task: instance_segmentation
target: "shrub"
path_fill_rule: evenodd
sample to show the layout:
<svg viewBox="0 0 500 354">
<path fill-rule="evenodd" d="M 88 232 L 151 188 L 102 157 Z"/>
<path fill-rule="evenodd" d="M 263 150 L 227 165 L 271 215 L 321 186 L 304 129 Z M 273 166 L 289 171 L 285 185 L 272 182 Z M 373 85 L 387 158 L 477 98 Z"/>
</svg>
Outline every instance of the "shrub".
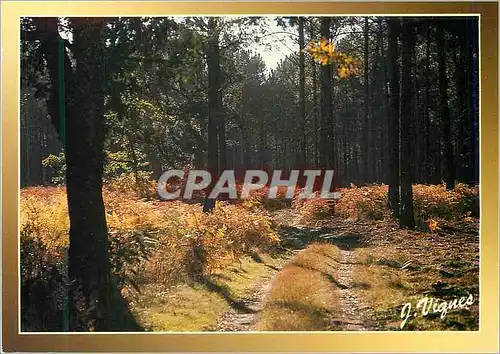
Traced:
<svg viewBox="0 0 500 354">
<path fill-rule="evenodd" d="M 479 192 L 477 187 L 469 187 L 459 182 L 452 191 L 447 191 L 445 185 L 427 185 L 419 184 L 413 185 L 413 196 L 415 217 L 425 222 L 436 219 L 453 220 L 462 219 L 469 216 L 473 211 L 475 198 L 478 198 Z M 387 205 L 387 195 L 388 187 L 385 185 L 375 185 L 359 187 L 351 184 L 351 188 L 347 188 L 341 189 L 341 197 L 336 204 L 336 211 L 343 216 L 354 219 L 381 219 L 389 216 L 390 212 Z"/>
<path fill-rule="evenodd" d="M 179 202 L 163 202 L 163 213 L 168 214 L 169 221 L 165 231 L 158 238 L 162 245 L 145 266 L 145 273 L 149 275 L 149 281 L 164 283 L 172 283 L 186 278 L 197 279 L 204 275 L 212 273 L 228 264 L 238 260 L 244 255 L 249 253 L 255 248 L 265 248 L 276 244 L 279 240 L 277 235 L 271 227 L 271 219 L 264 211 L 258 210 L 250 211 L 238 205 L 234 205 L 224 202 L 218 202 L 213 212 L 208 214 L 203 213 L 201 205 L 190 205 Z"/>
<path fill-rule="evenodd" d="M 320 192 L 315 192 L 313 198 L 307 199 L 298 198 L 298 194 L 297 192 L 292 203 L 292 207 L 298 211 L 303 221 L 309 221 L 326 218 L 332 215 L 332 210 L 329 204 L 328 200 L 320 197 Z"/>
<path fill-rule="evenodd" d="M 247 206 L 259 207 L 268 211 L 274 211 L 282 209 L 290 206 L 291 199 L 286 198 L 287 187 L 283 186 L 278 186 L 277 194 L 275 198 L 269 198 L 269 187 L 267 186 L 262 187 L 262 188 L 250 191 L 249 197 L 241 202 Z M 238 197 L 240 197 L 242 188 L 241 184 L 237 184 L 236 190 L 237 188 Z"/>
<path fill-rule="evenodd" d="M 36 331 L 34 330 L 44 331 L 59 330 L 61 324 L 64 295 L 64 282 L 66 271 L 66 263 L 65 256 L 68 242 L 67 231 L 69 226 L 65 196 L 63 188 L 49 188 L 37 187 L 21 191 L 21 204 L 20 251 L 22 325 L 23 330 Z"/>
<path fill-rule="evenodd" d="M 142 198 L 153 198 L 156 194 L 156 182 L 151 180 L 152 173 L 145 171 L 137 171 L 137 173 L 127 172 L 120 175 L 110 180 L 107 184 L 107 188 L 113 191 L 118 191 L 124 193 L 128 195 L 135 195 Z"/>
<path fill-rule="evenodd" d="M 452 191 L 447 191 L 445 184 L 437 185 L 413 185 L 414 209 L 415 215 L 425 220 L 432 218 L 448 220 L 454 220 L 461 219 L 469 214 L 473 211 L 474 198 L 478 198 L 479 192 L 477 187 L 469 187 L 459 182 Z"/>
<path fill-rule="evenodd" d="M 171 284 L 188 279 L 197 279 L 241 258 L 255 248 L 263 248 L 275 245 L 279 240 L 271 225 L 271 219 L 265 210 L 249 210 L 239 205 L 219 202 L 212 213 L 203 213 L 201 205 L 191 205 L 176 201 L 165 202 L 134 199 L 116 190 L 104 190 L 104 197 L 110 244 L 110 259 L 113 271 L 122 286 L 130 285 L 135 288 L 145 283 L 152 282 Z M 21 198 L 21 226 L 23 261 L 22 269 L 24 279 L 39 277 L 37 269 L 44 265 L 57 265 L 58 269 L 65 269 L 65 253 L 68 241 L 69 219 L 67 212 L 65 190 L 61 188 L 29 188 L 22 191 Z"/>
<path fill-rule="evenodd" d="M 375 185 L 359 187 L 351 184 L 351 188 L 344 188 L 340 190 L 341 196 L 337 202 L 335 207 L 337 212 L 344 217 L 355 219 L 381 219 L 390 214 L 387 205 L 387 185 Z"/>
<path fill-rule="evenodd" d="M 52 183 L 56 185 L 62 185 L 65 183 L 66 175 L 66 164 L 65 155 L 62 151 L 58 156 L 51 154 L 49 156 L 42 160 L 42 165 L 52 168 Z"/>
</svg>

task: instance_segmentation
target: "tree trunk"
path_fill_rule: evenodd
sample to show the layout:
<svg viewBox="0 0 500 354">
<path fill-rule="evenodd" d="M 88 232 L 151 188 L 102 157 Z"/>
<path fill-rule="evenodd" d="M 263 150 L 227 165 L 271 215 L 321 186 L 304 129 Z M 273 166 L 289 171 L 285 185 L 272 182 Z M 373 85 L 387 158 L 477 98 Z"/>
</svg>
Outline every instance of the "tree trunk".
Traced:
<svg viewBox="0 0 500 354">
<path fill-rule="evenodd" d="M 319 106 L 318 102 L 317 81 L 317 71 L 316 64 L 311 57 L 312 85 L 312 89 L 313 101 L 312 99 L 313 106 L 311 115 L 313 120 L 313 128 L 314 132 L 313 135 L 314 143 L 313 141 L 314 147 L 314 152 L 313 157 L 314 165 L 317 166 L 319 165 L 319 148 L 318 143 L 320 139 L 318 134 L 319 130 L 318 123 L 318 106 Z M 310 38 L 315 38 L 314 24 L 311 20 L 310 29 Z"/>
<path fill-rule="evenodd" d="M 465 40 L 466 56 L 466 78 L 467 114 L 468 123 L 467 128 L 470 129 L 470 133 L 467 145 L 470 152 L 467 157 L 468 173 L 468 177 L 474 185 L 479 183 L 479 105 L 478 101 L 479 93 L 477 70 L 478 66 L 478 19 L 468 19 L 466 26 Z"/>
<path fill-rule="evenodd" d="M 412 70 L 412 54 L 414 47 L 414 30 L 413 21 L 408 19 L 404 19 L 402 27 L 402 66 L 401 89 L 401 105 L 400 128 L 400 203 L 400 228 L 413 228 L 415 224 L 413 210 L 413 204 L 412 187 L 413 177 L 411 173 L 413 165 L 412 156 L 413 141 L 411 134 L 411 123 L 414 118 L 414 113 L 412 110 L 412 89 L 413 85 Z"/>
<path fill-rule="evenodd" d="M 220 169 L 219 173 L 222 173 L 227 167 L 227 156 L 226 137 L 225 122 L 225 118 L 222 112 L 222 100 L 218 99 L 218 103 L 220 115 L 219 114 L 218 133 L 218 140 L 219 162 L 219 169 Z"/>
<path fill-rule="evenodd" d="M 68 292 L 65 321 L 62 330 L 81 331 L 107 331 L 115 329 L 125 329 L 139 330 L 140 328 L 128 309 L 127 305 L 111 278 L 108 251 L 108 236 L 102 192 L 102 179 L 104 156 L 103 148 L 105 131 L 104 126 L 105 57 L 104 53 L 105 45 L 102 33 L 104 29 L 105 19 L 97 18 L 69 18 L 73 30 L 72 54 L 76 64 L 74 73 L 58 32 L 58 18 L 36 18 L 34 22 L 36 29 L 33 34 L 40 42 L 40 48 L 45 60 L 51 86 L 51 90 L 47 103 L 48 113 L 61 141 L 66 148 L 66 183 L 70 224 L 68 259 Z"/>
<path fill-rule="evenodd" d="M 99 21 L 92 22 L 82 18 L 75 18 L 71 20 L 74 27 L 74 53 L 76 64 L 74 79 L 78 84 L 74 89 L 74 106 L 69 112 L 66 126 L 67 138 L 66 148 L 68 209 L 70 218 L 69 279 L 74 282 L 70 289 L 70 295 L 73 300 L 73 311 L 71 311 L 70 328 L 85 328 L 87 324 L 81 323 L 76 306 L 81 292 L 91 310 L 91 325 L 97 330 L 107 330 L 109 326 L 109 278 L 108 237 L 102 190 L 102 179 L 104 155 L 103 151 L 104 137 L 104 89 L 103 60 L 104 56 L 103 23 Z"/>
<path fill-rule="evenodd" d="M 424 140 L 424 179 L 425 183 L 431 183 L 431 166 L 432 162 L 431 155 L 430 122 L 430 80 L 431 76 L 430 61 L 431 57 L 430 53 L 431 33 L 431 26 L 428 26 L 426 33 L 426 43 L 425 76 L 424 103 L 424 108 L 423 112 L 424 118 L 424 130 L 423 134 Z"/>
<path fill-rule="evenodd" d="M 388 69 L 389 62 L 388 57 L 385 53 L 389 53 L 389 46 L 385 41 L 384 32 L 382 32 L 382 57 L 384 69 L 384 120 L 383 118 L 384 125 L 382 133 L 382 156 L 383 162 L 382 167 L 384 171 L 383 175 L 385 184 L 389 184 L 390 168 L 389 162 L 390 158 L 390 148 L 389 144 L 390 128 L 391 121 L 390 114 L 390 94 L 389 67 Z M 383 21 L 381 21 L 380 25 L 383 29 Z"/>
<path fill-rule="evenodd" d="M 468 142 L 469 138 L 467 132 L 469 126 L 468 122 L 467 107 L 466 103 L 467 99 L 466 94 L 466 80 L 465 47 L 464 38 L 460 35 L 459 35 L 456 42 L 455 49 L 455 55 L 454 59 L 455 67 L 455 77 L 456 93 L 459 115 L 458 140 L 457 138 L 458 145 L 456 151 L 458 155 L 458 174 L 457 179 L 462 182 L 468 183 L 472 183 L 472 176 L 467 173 L 470 169 L 467 163 L 467 157 L 471 151 L 468 151 Z M 462 30 L 459 34 L 463 34 Z"/>
<path fill-rule="evenodd" d="M 388 19 L 388 49 L 389 61 L 388 65 L 390 89 L 389 100 L 390 103 L 389 108 L 389 161 L 388 184 L 388 198 L 389 204 L 395 216 L 399 216 L 399 127 L 399 98 L 400 92 L 399 87 L 398 42 L 398 38 L 400 27 L 400 21 L 396 19 Z"/>
<path fill-rule="evenodd" d="M 68 204 L 70 223 L 68 261 L 68 274 L 70 282 L 69 296 L 71 309 L 69 328 L 73 330 L 107 330 L 109 326 L 109 270 L 107 228 L 102 195 L 103 146 L 104 138 L 104 87 L 102 65 L 104 44 L 101 34 L 103 26 L 101 21 L 81 18 L 71 20 L 74 27 L 74 36 L 73 51 L 77 67 L 73 76 L 70 62 L 65 52 L 59 55 L 59 46 L 58 22 L 57 18 L 40 18 L 35 20 L 35 25 L 40 33 L 41 49 L 46 61 L 52 89 L 48 102 L 49 114 L 61 140 L 66 142 L 66 157 L 67 171 L 66 175 Z M 67 123 L 64 130 L 61 130 L 63 118 L 60 114 L 60 95 L 63 87 L 68 91 L 67 98 L 63 103 L 67 116 Z M 65 81 L 60 81 L 59 63 L 62 58 Z M 82 310 L 88 313 L 83 316 Z M 71 82 L 79 82 L 72 86 Z"/>
<path fill-rule="evenodd" d="M 208 102 L 209 106 L 208 121 L 208 170 L 212 175 L 212 182 L 207 190 L 203 209 L 205 213 L 211 211 L 215 206 L 215 200 L 208 197 L 215 183 L 214 182 L 219 171 L 218 144 L 221 145 L 218 140 L 220 129 L 219 121 L 220 113 L 219 95 L 220 85 L 220 54 L 219 41 L 217 29 L 217 19 L 212 16 L 209 20 L 210 41 L 208 44 L 207 58 L 208 76 Z"/>
<path fill-rule="evenodd" d="M 371 163 L 369 150 L 371 146 L 370 143 L 371 138 L 369 113 L 370 105 L 369 71 L 369 26 L 368 17 L 365 17 L 364 22 L 364 48 L 363 52 L 364 64 L 364 111 L 363 132 L 361 145 L 362 147 L 362 168 L 363 174 L 362 179 L 364 183 L 369 182 L 372 167 Z"/>
<path fill-rule="evenodd" d="M 258 118 L 258 123 L 259 123 L 258 127 L 259 141 L 259 158 L 260 168 L 265 169 L 267 168 L 268 161 L 267 160 L 268 153 L 267 140 L 267 132 L 265 128 L 265 118 L 263 114 L 260 114 Z"/>
<path fill-rule="evenodd" d="M 305 168 L 306 164 L 306 135 L 305 122 L 306 118 L 305 105 L 305 58 L 303 50 L 305 45 L 304 40 L 304 17 L 298 17 L 299 43 L 299 103 L 300 141 L 300 145 L 298 159 L 298 168 L 300 169 Z"/>
<path fill-rule="evenodd" d="M 320 163 L 322 168 L 331 168 L 331 157 L 334 153 L 330 149 L 332 137 L 332 80 L 332 65 L 326 65 L 322 67 L 321 74 L 321 116 L 320 139 Z M 321 17 L 321 37 L 328 40 L 330 37 L 330 26 L 331 20 L 327 17 Z"/>
<path fill-rule="evenodd" d="M 412 90 L 412 103 L 413 117 L 411 130 L 414 143 L 412 151 L 412 162 L 414 160 L 412 174 L 414 183 L 425 183 L 422 179 L 423 173 L 423 166 L 424 164 L 422 155 L 423 148 L 423 144 L 424 139 L 422 135 L 424 123 L 423 122 L 424 117 L 421 113 L 420 106 L 421 97 L 420 92 L 420 85 L 418 69 L 417 68 L 418 58 L 415 50 L 412 51 L 412 61 L 415 66 L 415 70 Z"/>
<path fill-rule="evenodd" d="M 222 92 L 221 88 L 222 84 L 219 79 L 217 100 L 216 102 L 217 106 L 218 118 L 218 142 L 219 164 L 219 173 L 222 173 L 227 167 L 227 158 L 226 135 L 225 118 L 223 110 L 222 97 Z M 217 56 L 219 63 L 219 74 L 220 72 L 220 52 L 217 44 Z"/>
<path fill-rule="evenodd" d="M 388 61 L 385 54 L 388 52 L 384 36 L 383 21 L 380 21 L 381 51 L 381 59 L 383 68 L 383 72 L 381 75 L 383 82 L 383 98 L 382 96 L 383 111 L 381 145 L 381 150 L 382 166 L 383 174 L 382 172 L 383 183 L 388 184 L 389 178 L 389 150 L 389 146 L 388 142 L 390 121 L 389 112 L 389 107 L 390 103 L 389 98 L 389 86 Z"/>
<path fill-rule="evenodd" d="M 453 150 L 451 138 L 451 129 L 450 116 L 448 102 L 448 92 L 447 94 L 448 87 L 446 67 L 446 60 L 444 36 L 442 24 L 438 25 L 437 39 L 438 55 L 439 79 L 440 114 L 442 131 L 442 141 L 444 153 L 444 174 L 447 190 L 453 189 L 455 184 L 455 168 Z"/>
<path fill-rule="evenodd" d="M 372 161 L 372 175 L 371 181 L 378 183 L 383 181 L 383 174 L 384 172 L 382 167 L 383 161 L 383 149 L 382 145 L 383 141 L 383 132 L 384 122 L 382 117 L 386 117 L 386 112 L 384 112 L 384 89 L 383 56 L 383 43 L 382 38 L 383 34 L 379 20 L 377 22 L 377 31 L 371 76 L 371 85 L 372 89 L 370 90 L 371 110 L 370 130 L 372 133 L 371 144 L 371 148 L 369 151 L 371 154 L 370 161 Z"/>
<path fill-rule="evenodd" d="M 472 44 L 471 48 L 473 53 L 471 66 L 472 78 L 472 91 L 471 95 L 473 104 L 472 135 L 471 143 L 472 159 L 471 163 L 472 169 L 472 181 L 474 185 L 479 184 L 479 167 L 480 163 L 479 156 L 480 152 L 479 139 L 479 102 L 480 98 L 479 89 L 479 75 L 481 74 L 478 69 L 479 65 L 479 27 L 478 18 L 473 18 L 469 21 L 471 25 L 471 32 Z"/>
</svg>

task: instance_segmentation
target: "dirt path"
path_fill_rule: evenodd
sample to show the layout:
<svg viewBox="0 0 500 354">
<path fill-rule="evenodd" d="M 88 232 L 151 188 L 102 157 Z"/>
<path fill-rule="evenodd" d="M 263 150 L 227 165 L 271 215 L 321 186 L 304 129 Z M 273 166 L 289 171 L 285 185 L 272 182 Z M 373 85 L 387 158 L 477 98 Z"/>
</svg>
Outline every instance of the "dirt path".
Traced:
<svg viewBox="0 0 500 354">
<path fill-rule="evenodd" d="M 342 236 L 343 232 L 325 234 L 325 228 L 302 225 L 298 215 L 288 208 L 274 213 L 273 218 L 280 227 L 280 235 L 284 246 L 294 254 L 306 248 L 308 243 L 316 237 L 326 236 L 329 240 L 340 248 L 341 259 L 339 259 L 338 279 L 337 280 L 340 285 L 336 290 L 339 296 L 341 309 L 339 317 L 331 319 L 334 324 L 346 331 L 365 331 L 373 329 L 363 321 L 361 314 L 367 309 L 356 296 L 353 290 L 355 285 L 352 280 L 354 261 L 352 238 Z M 218 322 L 217 330 L 225 332 L 254 331 L 264 300 L 272 285 L 272 280 L 280 269 L 276 268 L 270 268 L 267 274 L 255 280 L 249 296 L 240 300 L 242 305 L 237 309 L 233 308 L 222 315 Z M 285 265 L 292 254 L 288 257 L 284 257 L 280 268 Z"/>
<path fill-rule="evenodd" d="M 364 312 L 369 311 L 368 306 L 365 306 L 356 295 L 353 289 L 355 285 L 352 279 L 353 268 L 355 263 L 353 249 L 357 241 L 356 237 L 349 236 L 350 232 L 349 228 L 340 227 L 336 230 L 328 230 L 327 233 L 329 240 L 340 248 L 341 259 L 339 261 L 338 277 L 337 282 L 342 285 L 337 289 L 339 296 L 341 309 L 341 314 L 339 318 L 333 318 L 333 323 L 339 326 L 346 331 L 362 331 L 375 330 L 375 327 L 366 323 L 363 319 Z M 311 225 L 307 226 L 301 224 L 299 216 L 290 209 L 281 211 L 277 216 L 283 221 L 282 225 L 292 226 L 296 228 L 300 228 L 311 233 L 322 233 L 323 228 Z"/>
<path fill-rule="evenodd" d="M 341 232 L 333 232 L 328 236 L 330 240 L 340 248 L 341 257 L 338 272 L 338 282 L 342 285 L 337 290 L 340 298 L 341 314 L 340 318 L 334 318 L 333 322 L 341 327 L 346 331 L 363 331 L 372 330 L 371 326 L 367 325 L 362 319 L 361 313 L 368 308 L 362 304 L 353 290 L 354 285 L 352 278 L 353 266 L 355 262 L 352 247 L 356 240 L 349 237 L 341 236 L 349 230 L 337 230 Z M 300 228 L 314 232 L 321 231 L 321 228 L 301 225 L 299 216 L 291 210 L 287 209 L 275 215 L 281 220 L 281 225 L 291 226 Z"/>
<path fill-rule="evenodd" d="M 357 298 L 352 289 L 353 287 L 352 277 L 353 265 L 353 254 L 352 250 L 346 249 L 341 249 L 341 261 L 338 273 L 339 277 L 338 281 L 345 287 L 338 290 L 341 305 L 342 317 L 339 324 L 343 326 L 343 330 L 350 331 L 364 331 L 368 330 L 361 319 L 360 313 L 362 309 L 360 302 Z"/>
<path fill-rule="evenodd" d="M 240 299 L 238 309 L 232 308 L 220 317 L 217 324 L 217 331 L 226 332 L 253 331 L 257 323 L 259 314 L 262 309 L 265 298 L 272 285 L 272 281 L 274 277 L 291 256 L 293 254 L 289 254 L 283 257 L 279 267 L 269 267 L 267 274 L 255 280 L 252 287 L 250 296 Z M 273 219 L 281 226 L 291 226 L 298 224 L 298 218 L 289 210 L 281 210 L 273 215 Z M 286 230 L 282 237 L 290 237 L 294 239 L 290 232 Z"/>
<path fill-rule="evenodd" d="M 250 331 L 255 330 L 254 328 L 258 319 L 258 315 L 262 309 L 264 300 L 268 291 L 270 290 L 272 283 L 272 279 L 278 270 L 270 269 L 266 275 L 257 279 L 252 287 L 251 295 L 249 297 L 241 299 L 239 309 L 232 309 L 222 315 L 218 322 L 217 331 L 228 332 Z"/>
</svg>

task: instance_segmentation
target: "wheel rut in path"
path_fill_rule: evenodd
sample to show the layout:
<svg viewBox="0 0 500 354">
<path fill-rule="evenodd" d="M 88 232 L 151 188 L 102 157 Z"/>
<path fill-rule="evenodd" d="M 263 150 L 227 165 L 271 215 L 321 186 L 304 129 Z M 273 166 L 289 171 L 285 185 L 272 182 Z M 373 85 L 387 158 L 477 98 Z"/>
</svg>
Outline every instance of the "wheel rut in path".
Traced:
<svg viewBox="0 0 500 354">
<path fill-rule="evenodd" d="M 251 295 L 241 300 L 240 305 L 238 309 L 232 308 L 221 316 L 218 321 L 217 327 L 217 331 L 228 332 L 253 331 L 255 328 L 259 314 L 262 309 L 264 300 L 271 287 L 273 277 L 278 271 L 274 269 L 270 269 L 268 273 L 255 281 L 252 287 Z"/>
<path fill-rule="evenodd" d="M 354 259 L 353 251 L 348 249 L 340 249 L 341 261 L 338 271 L 338 282 L 344 286 L 338 289 L 342 316 L 340 319 L 334 319 L 334 323 L 342 326 L 342 330 L 349 331 L 365 331 L 369 330 L 364 324 L 360 314 L 362 307 L 360 302 L 352 289 L 353 287 L 352 275 Z"/>
</svg>

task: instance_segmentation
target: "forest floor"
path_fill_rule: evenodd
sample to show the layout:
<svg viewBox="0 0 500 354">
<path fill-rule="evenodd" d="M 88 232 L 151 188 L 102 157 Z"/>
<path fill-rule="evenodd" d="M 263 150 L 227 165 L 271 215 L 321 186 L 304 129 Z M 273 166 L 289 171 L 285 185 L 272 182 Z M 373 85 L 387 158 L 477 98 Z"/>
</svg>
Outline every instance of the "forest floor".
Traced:
<svg viewBox="0 0 500 354">
<path fill-rule="evenodd" d="M 339 300 L 339 318 L 334 319 L 335 330 L 399 330 L 403 320 L 402 311 L 404 305 L 409 302 L 414 310 L 402 330 L 478 330 L 479 317 L 479 224 L 456 222 L 443 223 L 436 232 L 423 232 L 416 230 L 400 230 L 393 220 L 351 220 L 336 216 L 303 225 L 295 221 L 295 227 L 307 228 L 310 233 L 319 233 L 313 242 L 327 242 L 339 248 L 337 263 L 337 277 L 334 282 L 334 290 Z M 467 308 L 459 309 L 450 309 L 444 317 L 440 319 L 440 313 L 423 314 L 421 309 L 416 308 L 418 301 L 426 297 L 442 300 L 451 301 L 473 295 L 473 304 Z M 294 220 L 292 211 L 286 210 L 287 216 L 284 220 Z"/>
<path fill-rule="evenodd" d="M 434 233 L 400 230 L 395 223 L 388 221 L 354 221 L 335 216 L 311 223 L 301 223 L 298 215 L 290 208 L 272 213 L 281 238 L 282 252 L 278 255 L 259 254 L 244 260 L 242 264 L 212 277 L 216 289 L 181 287 L 169 298 L 168 305 L 160 309 L 148 303 L 146 317 L 159 319 L 163 326 L 153 325 L 153 330 L 232 331 L 335 330 L 352 331 L 399 330 L 403 319 L 401 312 L 404 305 L 409 302 L 414 310 L 402 330 L 478 330 L 479 269 L 478 256 L 479 239 L 477 229 L 452 226 Z M 443 319 L 431 311 L 426 316 L 416 309 L 416 303 L 425 296 L 448 301 L 473 293 L 474 303 L 467 309 L 450 309 Z M 220 289 L 226 289 L 226 296 Z"/>
<path fill-rule="evenodd" d="M 210 214 L 203 213 L 200 205 L 131 199 L 113 191 L 106 191 L 105 197 L 113 254 L 120 254 L 128 263 L 120 269 L 119 257 L 112 258 L 126 283 L 120 290 L 138 327 L 148 331 L 190 332 L 211 331 L 338 331 L 409 330 L 478 330 L 479 316 L 479 220 L 467 211 L 475 194 L 461 185 L 451 192 L 440 186 L 415 185 L 416 216 L 427 214 L 425 221 L 416 217 L 417 227 L 413 230 L 401 230 L 386 208 L 386 186 L 351 187 L 345 190 L 332 215 L 330 207 L 320 199 L 300 204 L 259 202 L 236 205 L 222 203 Z M 63 266 L 69 221 L 64 188 L 36 187 L 22 190 L 22 244 L 23 294 L 36 294 L 38 287 L 63 289 L 56 274 Z M 60 328 L 59 301 L 47 301 L 23 306 L 25 328 Z M 459 300 L 469 298 L 467 308 L 455 308 Z M 46 312 L 54 315 L 46 321 Z"/>
<path fill-rule="evenodd" d="M 416 231 L 400 230 L 393 221 L 357 221 L 334 217 L 312 223 L 302 224 L 298 215 L 288 208 L 274 213 L 274 219 L 279 226 L 280 234 L 284 247 L 288 247 L 294 257 L 285 262 L 278 273 L 275 269 L 252 283 L 252 297 L 246 301 L 252 312 L 247 313 L 233 309 L 222 316 L 220 330 L 238 331 L 261 330 L 339 330 L 350 331 L 399 330 L 405 316 L 401 312 L 404 305 L 409 302 L 414 310 L 404 326 L 403 330 L 478 330 L 479 264 L 478 260 L 479 242 L 477 226 L 447 225 L 434 234 Z M 331 284 L 329 293 L 319 293 L 324 299 L 332 298 L 332 304 L 324 304 L 315 310 L 323 312 L 327 320 L 317 321 L 310 328 L 303 316 L 295 316 L 287 322 L 283 312 L 276 314 L 278 318 L 266 317 L 266 309 L 273 307 L 272 303 L 280 300 L 278 295 L 271 293 L 278 287 L 284 287 L 288 301 L 281 301 L 280 307 L 297 311 L 299 304 L 310 301 L 300 298 L 310 296 L 317 289 L 309 289 L 300 294 L 291 294 L 298 278 L 284 275 L 285 269 L 298 265 L 299 254 L 307 253 L 311 246 L 325 243 L 338 248 L 334 261 L 328 260 L 334 271 L 335 279 L 322 270 L 321 275 Z M 466 309 L 451 309 L 442 320 L 437 313 L 422 314 L 421 309 L 416 310 L 416 305 L 419 300 L 426 297 L 449 301 L 470 294 L 474 295 L 474 304 Z M 324 259 L 318 259 L 315 265 L 306 267 L 311 274 L 324 266 Z M 276 278 L 283 275 L 279 286 Z M 309 307 L 310 312 L 316 309 Z"/>
</svg>

